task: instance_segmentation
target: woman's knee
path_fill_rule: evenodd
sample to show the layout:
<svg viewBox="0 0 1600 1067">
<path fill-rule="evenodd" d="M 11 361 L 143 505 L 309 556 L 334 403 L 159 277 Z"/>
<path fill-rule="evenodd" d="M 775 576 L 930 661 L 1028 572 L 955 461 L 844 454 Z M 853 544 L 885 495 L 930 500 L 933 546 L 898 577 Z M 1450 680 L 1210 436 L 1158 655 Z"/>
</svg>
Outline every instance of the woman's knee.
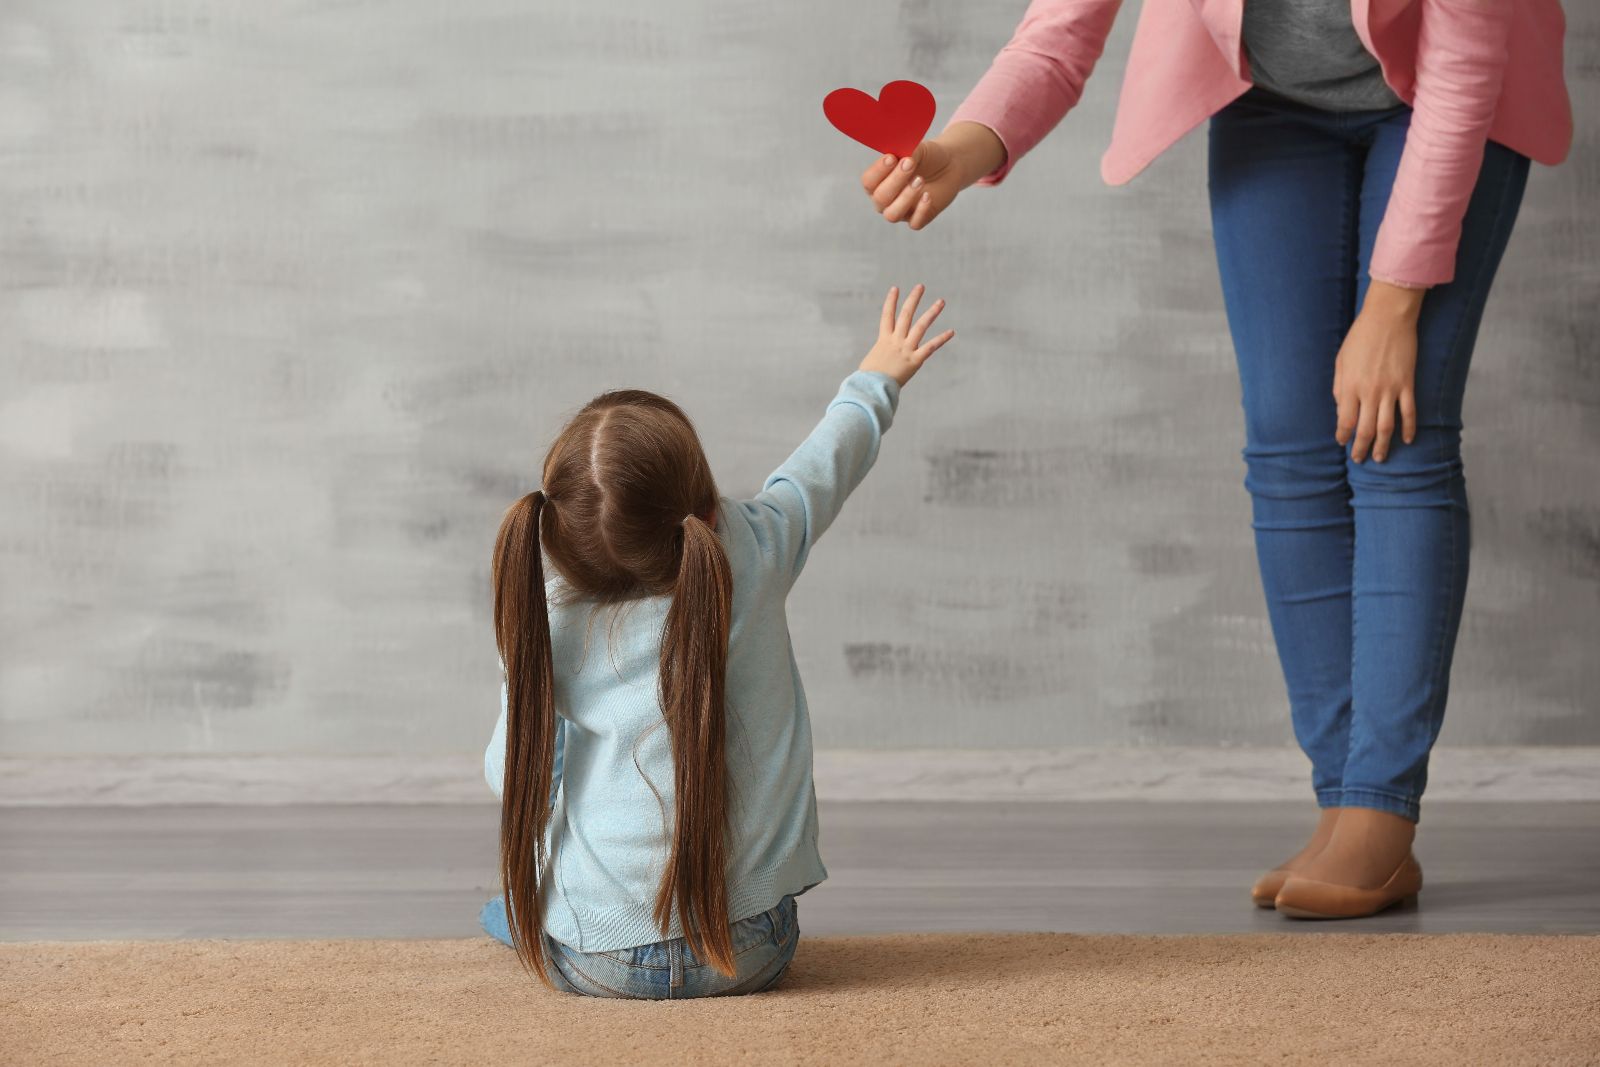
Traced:
<svg viewBox="0 0 1600 1067">
<path fill-rule="evenodd" d="M 1421 429 L 1412 443 L 1396 445 L 1381 464 L 1369 458 L 1361 462 L 1347 461 L 1346 470 L 1354 508 L 1462 507 L 1466 506 L 1464 473 L 1458 432 Z"/>
<path fill-rule="evenodd" d="M 1266 445 L 1253 443 L 1243 451 L 1247 469 L 1245 485 L 1253 500 L 1254 522 L 1257 529 L 1300 529 L 1345 520 L 1348 516 L 1349 488 L 1346 479 L 1344 455 L 1338 444 L 1330 439 L 1326 442 L 1303 442 Z"/>
</svg>

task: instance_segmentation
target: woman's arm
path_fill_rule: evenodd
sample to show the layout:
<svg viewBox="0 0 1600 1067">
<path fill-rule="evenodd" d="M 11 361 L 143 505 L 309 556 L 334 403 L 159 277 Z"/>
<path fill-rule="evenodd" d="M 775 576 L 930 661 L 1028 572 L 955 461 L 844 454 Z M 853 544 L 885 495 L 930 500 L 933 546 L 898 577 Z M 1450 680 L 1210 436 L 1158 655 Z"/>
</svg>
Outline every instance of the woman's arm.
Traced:
<svg viewBox="0 0 1600 1067">
<path fill-rule="evenodd" d="M 941 134 L 923 143 L 906 160 L 883 155 L 860 176 L 864 188 L 886 222 L 906 222 L 916 231 L 935 219 L 963 189 L 974 183 L 993 184 L 1002 180 L 1019 159 L 1037 144 L 1080 99 L 1084 85 L 1104 47 L 1122 0 L 1032 0 L 1022 22 Z"/>
<path fill-rule="evenodd" d="M 1336 438 L 1355 462 L 1386 459 L 1397 431 L 1402 442 L 1411 444 L 1417 431 L 1414 386 L 1418 321 L 1428 287 L 1452 281 L 1463 219 L 1478 177 L 1506 66 L 1512 0 L 1421 0 L 1411 125 L 1368 269 L 1372 280 L 1363 304 L 1336 358 L 1333 392 L 1338 408 Z"/>
<path fill-rule="evenodd" d="M 1013 35 L 951 118 L 951 123 L 974 122 L 993 130 L 1003 145 L 1004 159 L 978 177 L 981 185 L 1001 182 L 1018 160 L 1039 143 L 1080 100 L 1085 85 L 1104 48 L 1122 0 L 1033 0 Z"/>
<path fill-rule="evenodd" d="M 1513 0 L 1421 0 L 1412 119 L 1384 218 L 1378 230 L 1369 272 L 1373 278 L 1414 289 L 1451 282 L 1464 214 L 1476 183 L 1507 62 Z"/>
</svg>

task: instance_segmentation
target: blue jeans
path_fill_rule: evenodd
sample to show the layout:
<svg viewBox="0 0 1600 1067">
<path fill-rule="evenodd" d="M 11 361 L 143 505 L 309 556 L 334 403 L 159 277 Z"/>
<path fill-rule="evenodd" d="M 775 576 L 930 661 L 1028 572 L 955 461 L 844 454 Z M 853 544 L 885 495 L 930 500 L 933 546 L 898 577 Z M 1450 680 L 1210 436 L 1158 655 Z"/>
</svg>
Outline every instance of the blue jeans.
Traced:
<svg viewBox="0 0 1600 1067">
<path fill-rule="evenodd" d="M 605 998 L 660 1000 L 749 994 L 768 990 L 780 980 L 796 952 L 799 934 L 795 897 L 786 896 L 773 909 L 735 922 L 730 926 L 737 973 L 730 978 L 698 960 L 693 949 L 680 938 L 627 949 L 589 953 L 578 952 L 546 936 L 547 974 L 560 991 Z M 496 897 L 483 907 L 479 921 L 486 932 L 509 946 L 511 942 L 504 897 Z"/>
<path fill-rule="evenodd" d="M 1461 455 L 1462 405 L 1470 358 L 1490 286 L 1513 227 L 1529 168 L 1528 158 L 1493 142 L 1486 146 L 1481 174 L 1465 216 L 1454 281 L 1428 291 L 1420 314 L 1415 385 L 1417 431 L 1414 444 L 1400 444 L 1398 428 L 1386 462 L 1352 463 L 1335 439 L 1336 405 L 1331 394 L 1335 358 L 1366 292 L 1368 264 L 1410 126 L 1410 108 L 1340 114 L 1297 105 L 1256 89 L 1215 116 L 1211 122 L 1209 178 L 1213 225 L 1223 292 L 1241 380 L 1246 442 L 1244 451 L 1259 566 L 1298 741 L 1313 765 L 1313 786 L 1320 805 L 1374 808 L 1417 821 L 1431 747 L 1441 726 L 1468 572 L 1469 518 Z"/>
</svg>

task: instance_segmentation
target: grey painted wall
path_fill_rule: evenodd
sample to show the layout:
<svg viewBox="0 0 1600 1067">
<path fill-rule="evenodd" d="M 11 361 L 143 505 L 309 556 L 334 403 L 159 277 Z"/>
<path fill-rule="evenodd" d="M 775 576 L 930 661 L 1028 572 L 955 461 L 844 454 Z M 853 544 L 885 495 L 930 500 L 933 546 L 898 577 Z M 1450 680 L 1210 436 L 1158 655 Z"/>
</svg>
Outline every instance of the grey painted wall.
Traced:
<svg viewBox="0 0 1600 1067">
<path fill-rule="evenodd" d="M 1125 14 L 1084 104 L 1000 191 L 973 191 L 920 236 L 877 220 L 855 184 L 868 155 L 824 124 L 819 100 L 831 88 L 911 76 L 935 87 L 946 116 L 1011 30 L 1022 0 L 584 5 L 535 0 L 428 3 L 9 0 L 0 24 L 0 752 L 467 752 L 487 738 L 499 684 L 486 619 L 487 551 L 502 508 L 528 488 L 559 417 L 604 387 L 632 384 L 673 394 L 696 416 L 726 490 L 747 492 L 799 440 L 870 340 L 882 290 L 920 280 L 948 299 L 959 339 L 908 391 L 879 467 L 820 550 L 793 600 L 793 629 L 824 746 L 1288 743 L 1291 736 L 1251 552 L 1236 384 L 1209 244 L 1199 137 L 1188 140 L 1129 188 L 1106 190 L 1096 177 L 1135 12 Z M 1450 743 L 1600 743 L 1600 213 L 1600 151 L 1590 113 L 1600 101 L 1600 8 L 1573 3 L 1568 65 L 1581 124 L 1572 162 L 1537 172 L 1481 340 L 1469 402 L 1468 454 L 1478 547 L 1446 738 Z"/>
</svg>

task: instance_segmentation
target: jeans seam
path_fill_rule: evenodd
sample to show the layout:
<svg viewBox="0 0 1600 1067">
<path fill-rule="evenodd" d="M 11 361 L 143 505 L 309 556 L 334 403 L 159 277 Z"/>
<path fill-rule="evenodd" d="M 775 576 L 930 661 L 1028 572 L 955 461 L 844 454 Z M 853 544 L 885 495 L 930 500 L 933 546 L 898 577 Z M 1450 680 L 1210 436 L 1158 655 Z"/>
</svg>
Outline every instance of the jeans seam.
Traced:
<svg viewBox="0 0 1600 1067">
<path fill-rule="evenodd" d="M 1356 787 L 1343 790 L 1344 799 L 1367 797 L 1379 798 L 1389 801 L 1406 810 L 1412 817 L 1413 822 L 1420 807 L 1420 796 L 1414 794 L 1404 795 L 1377 788 L 1365 787 Z M 1354 806 L 1363 807 L 1367 805 L 1341 803 L 1341 806 Z"/>
<path fill-rule="evenodd" d="M 775 938 L 771 937 L 767 937 L 735 953 L 735 958 L 739 958 L 766 945 L 774 942 Z"/>
<path fill-rule="evenodd" d="M 619 966 L 625 966 L 633 971 L 670 971 L 673 965 L 660 966 L 655 963 L 632 963 L 626 960 L 620 960 L 609 952 L 585 952 L 586 957 L 597 957 Z"/>
<path fill-rule="evenodd" d="M 671 971 L 671 964 L 663 965 L 655 965 L 632 962 L 620 959 L 610 952 L 585 953 L 602 958 L 619 966 L 642 971 Z M 767 938 L 734 952 L 734 958 L 739 958 L 768 944 L 773 943 L 773 938 Z M 690 967 L 685 967 L 686 970 L 694 970 L 710 965 L 702 961 Z"/>
<path fill-rule="evenodd" d="M 644 999 L 633 995 L 619 991 L 594 978 L 568 958 L 566 962 L 568 966 L 587 982 L 604 990 L 619 999 Z"/>
<path fill-rule="evenodd" d="M 794 920 L 794 902 L 790 901 L 789 908 L 781 904 L 773 908 L 773 944 L 783 949 L 793 941 L 798 931 L 798 924 Z M 782 920 L 782 926 L 779 926 L 779 920 Z"/>
<path fill-rule="evenodd" d="M 756 986 L 750 992 L 760 992 L 774 982 L 791 961 L 780 951 L 762 972 L 755 976 L 748 982 L 741 984 L 747 987 L 752 985 Z"/>
<path fill-rule="evenodd" d="M 1432 705 L 1428 710 L 1428 726 L 1431 736 L 1436 739 L 1443 715 L 1445 703 L 1442 688 L 1445 660 L 1446 633 L 1451 612 L 1441 611 L 1439 629 L 1435 634 L 1434 661 L 1429 673 Z M 1450 551 L 1447 588 L 1440 590 L 1447 607 L 1457 595 L 1455 585 L 1459 559 L 1456 524 L 1452 521 L 1449 525 L 1450 535 Z M 1472 315 L 1464 314 L 1458 317 L 1447 349 L 1445 370 L 1453 370 L 1458 357 L 1461 338 Z M 1497 256 L 1484 256 L 1472 282 L 1472 293 L 1478 293 L 1482 289 L 1496 264 Z M 1493 218 L 1493 232 L 1497 233 L 1505 213 L 1513 182 L 1503 181 Z M 1452 390 L 1440 388 L 1435 421 L 1441 425 L 1444 421 L 1446 398 Z M 1447 464 L 1449 459 L 1444 439 L 1440 437 L 1436 444 L 1436 454 L 1440 464 Z M 1416 804 L 1421 800 L 1417 797 L 1408 799 L 1407 803 Z M 1464 494 L 1464 473 L 1461 477 Z"/>
<path fill-rule="evenodd" d="M 1377 787 L 1357 785 L 1341 787 L 1341 794 L 1367 794 L 1380 796 L 1404 802 L 1413 802 L 1418 799 L 1414 794 L 1394 792 L 1390 790 Z"/>
<path fill-rule="evenodd" d="M 792 941 L 792 937 L 777 946 L 778 951 L 771 962 L 755 975 L 726 992 L 733 995 L 740 990 L 747 990 L 751 992 L 760 992 L 777 979 L 777 978 L 792 960 L 792 956 L 786 959 L 784 951 Z"/>
<path fill-rule="evenodd" d="M 1360 289 L 1360 235 L 1359 228 L 1361 192 L 1363 184 L 1363 162 L 1352 152 L 1347 161 L 1344 188 L 1344 217 L 1341 229 L 1343 259 L 1351 261 L 1349 270 L 1341 271 L 1344 290 L 1344 307 L 1348 314 L 1342 331 L 1346 336 L 1359 310 L 1356 306 Z M 1344 752 L 1338 766 L 1341 801 L 1333 806 L 1342 806 L 1342 787 L 1348 771 L 1349 758 L 1354 735 L 1354 724 L 1356 640 L 1359 633 L 1356 570 L 1357 559 L 1354 499 L 1347 468 L 1348 450 L 1340 444 L 1342 479 L 1346 496 L 1345 512 L 1350 522 L 1349 544 L 1350 664 L 1345 682 L 1349 688 L 1349 699 L 1342 710 L 1346 720 L 1344 727 Z M 1355 245 L 1351 246 L 1351 230 L 1355 231 Z M 1322 806 L 1320 792 L 1317 803 Z M 1336 418 L 1338 402 L 1335 398 Z"/>
<path fill-rule="evenodd" d="M 603 958 L 619 966 L 642 971 L 670 971 L 672 968 L 670 963 L 666 965 L 655 965 L 633 962 L 619 958 L 612 950 L 585 954 Z M 753 943 L 733 953 L 736 959 L 769 944 L 780 943 L 775 935 Z M 702 961 L 691 967 L 685 969 L 698 969 L 709 965 Z"/>
<path fill-rule="evenodd" d="M 1362 183 L 1362 162 L 1354 153 L 1350 153 L 1346 161 L 1346 179 L 1344 186 L 1343 219 L 1341 229 L 1341 268 L 1348 262 L 1353 269 L 1346 271 L 1341 269 L 1343 285 L 1343 305 L 1352 324 L 1358 310 L 1355 305 L 1359 288 L 1360 243 L 1359 214 Z M 1355 238 L 1352 246 L 1352 232 Z M 1344 332 L 1348 334 L 1348 325 Z"/>
</svg>

